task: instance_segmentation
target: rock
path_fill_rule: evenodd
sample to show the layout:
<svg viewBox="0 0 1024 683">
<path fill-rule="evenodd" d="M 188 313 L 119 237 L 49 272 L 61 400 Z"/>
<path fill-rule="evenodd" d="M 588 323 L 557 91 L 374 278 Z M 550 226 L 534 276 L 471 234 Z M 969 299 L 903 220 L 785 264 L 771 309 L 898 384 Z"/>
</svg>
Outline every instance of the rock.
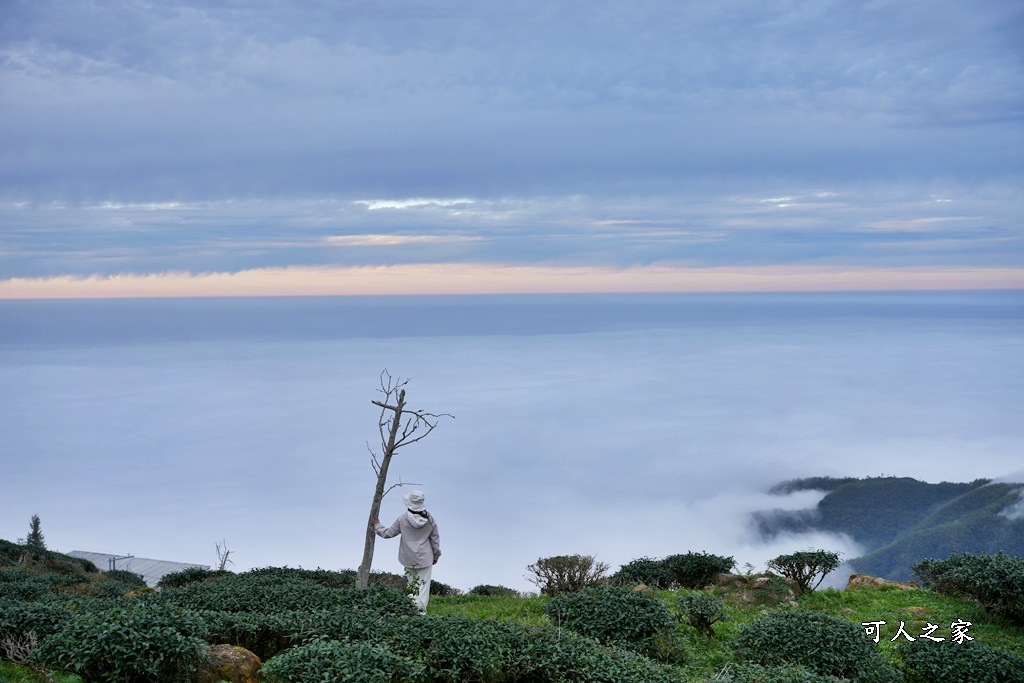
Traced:
<svg viewBox="0 0 1024 683">
<path fill-rule="evenodd" d="M 719 588 L 745 588 L 748 582 L 747 578 L 741 575 L 726 573 L 720 573 L 717 577 L 717 584 Z"/>
<path fill-rule="evenodd" d="M 862 574 L 852 574 L 849 579 L 846 588 L 848 590 L 859 588 L 870 588 L 874 589 L 891 587 L 903 590 L 915 590 L 921 587 L 915 582 L 902 583 L 885 579 Z"/>
<path fill-rule="evenodd" d="M 262 664 L 259 658 L 253 653 L 239 646 L 223 644 L 209 647 L 207 651 L 211 661 L 207 664 L 199 667 L 196 679 L 198 683 L 219 683 L 223 681 L 230 683 L 259 683 Z"/>
</svg>

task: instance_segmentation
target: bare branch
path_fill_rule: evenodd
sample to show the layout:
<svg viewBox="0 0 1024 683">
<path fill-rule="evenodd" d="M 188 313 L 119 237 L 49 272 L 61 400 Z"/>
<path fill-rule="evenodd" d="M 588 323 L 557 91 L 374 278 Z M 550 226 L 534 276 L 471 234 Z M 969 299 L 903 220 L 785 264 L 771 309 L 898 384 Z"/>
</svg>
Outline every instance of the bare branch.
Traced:
<svg viewBox="0 0 1024 683">
<path fill-rule="evenodd" d="M 382 498 L 388 494 L 392 489 L 408 485 L 422 486 L 422 483 L 406 482 L 401 482 L 401 476 L 399 476 L 399 482 L 387 488 L 384 492 Z"/>
<path fill-rule="evenodd" d="M 375 452 L 370 446 L 369 442 L 366 442 L 367 449 L 371 456 L 371 465 L 375 473 L 378 477 L 380 474 L 380 464 L 378 460 Z"/>
</svg>

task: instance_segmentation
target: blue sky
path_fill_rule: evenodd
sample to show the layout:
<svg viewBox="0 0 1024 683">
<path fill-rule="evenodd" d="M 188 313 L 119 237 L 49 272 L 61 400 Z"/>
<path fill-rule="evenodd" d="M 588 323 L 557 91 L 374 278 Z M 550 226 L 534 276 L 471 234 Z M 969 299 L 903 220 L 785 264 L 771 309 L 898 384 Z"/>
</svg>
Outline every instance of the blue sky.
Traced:
<svg viewBox="0 0 1024 683">
<path fill-rule="evenodd" d="M 212 294 L 766 289 L 965 288 L 1024 287 L 1024 8 L 1014 1 L 866 2 L 464 2 L 113 2 L 104 4 L 1 0 L 0 54 L 0 298 Z"/>
</svg>

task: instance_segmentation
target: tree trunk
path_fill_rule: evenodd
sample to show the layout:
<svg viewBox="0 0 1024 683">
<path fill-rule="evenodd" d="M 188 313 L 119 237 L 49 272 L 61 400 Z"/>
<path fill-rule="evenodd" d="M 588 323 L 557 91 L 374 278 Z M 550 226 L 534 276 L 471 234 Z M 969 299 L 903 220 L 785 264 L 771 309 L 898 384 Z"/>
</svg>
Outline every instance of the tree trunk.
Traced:
<svg viewBox="0 0 1024 683">
<path fill-rule="evenodd" d="M 383 409 L 391 410 L 394 414 L 390 419 L 388 442 L 383 445 L 383 453 L 381 461 L 374 495 L 369 515 L 371 517 L 379 517 L 380 508 L 385 489 L 389 465 L 395 450 L 397 436 L 405 403 L 405 390 L 401 389 L 398 397 L 397 406 L 387 406 Z M 365 539 L 363 557 L 357 572 L 356 584 L 358 588 L 364 588 L 368 586 L 369 576 L 372 563 L 376 536 L 372 523 L 368 519 Z"/>
</svg>

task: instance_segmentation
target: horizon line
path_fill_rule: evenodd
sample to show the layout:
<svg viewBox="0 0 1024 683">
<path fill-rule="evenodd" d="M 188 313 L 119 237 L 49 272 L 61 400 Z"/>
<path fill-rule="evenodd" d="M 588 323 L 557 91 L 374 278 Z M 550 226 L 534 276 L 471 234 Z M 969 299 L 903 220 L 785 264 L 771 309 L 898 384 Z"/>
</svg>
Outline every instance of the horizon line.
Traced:
<svg viewBox="0 0 1024 683">
<path fill-rule="evenodd" d="M 342 267 L 300 266 L 252 269 L 233 272 L 192 273 L 185 271 L 57 276 L 0 280 L 0 300 L 290 297 L 295 296 L 405 296 L 571 294 L 630 294 L 799 292 L 976 291 L 1024 289 L 1024 268 L 948 267 L 784 266 L 691 267 L 659 265 L 618 268 L 599 266 L 517 266 L 474 263 Z"/>
</svg>

